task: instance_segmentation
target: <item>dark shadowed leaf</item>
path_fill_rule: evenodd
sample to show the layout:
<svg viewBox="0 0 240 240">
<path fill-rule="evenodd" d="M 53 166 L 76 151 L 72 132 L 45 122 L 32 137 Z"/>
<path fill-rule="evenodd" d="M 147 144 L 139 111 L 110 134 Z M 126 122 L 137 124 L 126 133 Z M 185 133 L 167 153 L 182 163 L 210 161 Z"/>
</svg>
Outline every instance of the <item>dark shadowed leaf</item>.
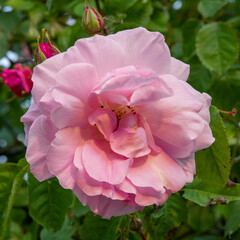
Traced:
<svg viewBox="0 0 240 240">
<path fill-rule="evenodd" d="M 196 35 L 199 29 L 202 25 L 202 22 L 197 19 L 190 19 L 184 23 L 182 28 L 183 46 L 183 53 L 184 57 L 188 57 L 188 58 L 192 57 L 195 54 L 196 50 Z"/>
<path fill-rule="evenodd" d="M 240 211 L 240 201 L 233 201 L 235 202 L 231 202 L 228 207 L 229 208 L 228 215 L 226 219 L 225 234 L 225 236 L 230 235 L 238 229 L 240 228 L 240 219 L 239 215 Z"/>
<path fill-rule="evenodd" d="M 89 213 L 86 218 L 85 217 L 82 227 L 81 225 L 80 233 L 81 239 L 86 240 L 92 239 L 97 240 L 103 240 L 101 239 L 108 240 L 115 240 L 119 230 L 118 227 L 120 226 L 121 222 L 125 222 L 128 218 L 124 216 L 120 217 L 112 217 L 110 220 L 104 219 L 100 216 L 96 215 L 94 217 L 93 213 Z"/>
<path fill-rule="evenodd" d="M 170 196 L 168 200 L 162 205 L 160 205 L 158 211 L 154 210 L 154 208 L 150 207 L 147 208 L 143 213 L 143 220 L 144 230 L 145 228 L 150 230 L 150 235 L 153 239 L 157 239 L 162 240 L 167 239 L 168 233 L 171 230 L 180 226 L 182 222 L 185 222 L 187 217 L 186 206 L 185 200 L 178 194 L 175 194 Z M 148 208 L 149 210 L 151 212 L 148 212 Z"/>
<path fill-rule="evenodd" d="M 55 232 L 54 232 L 51 230 L 43 229 L 40 234 L 40 236 L 41 240 L 73 240 L 72 235 L 75 233 L 76 229 L 70 222 L 70 221 L 66 216 L 65 219 L 64 223 L 62 227 L 59 231 Z"/>
</svg>

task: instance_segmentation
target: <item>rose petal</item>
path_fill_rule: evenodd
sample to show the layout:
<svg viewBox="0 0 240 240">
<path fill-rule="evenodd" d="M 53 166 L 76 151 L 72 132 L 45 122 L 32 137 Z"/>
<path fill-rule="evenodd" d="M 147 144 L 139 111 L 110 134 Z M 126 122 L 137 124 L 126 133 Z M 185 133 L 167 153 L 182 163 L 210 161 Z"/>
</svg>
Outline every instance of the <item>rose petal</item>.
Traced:
<svg viewBox="0 0 240 240">
<path fill-rule="evenodd" d="M 104 218 L 110 219 L 113 216 L 119 216 L 132 213 L 133 212 L 143 209 L 141 206 L 135 205 L 137 206 L 132 206 L 127 203 L 128 202 L 117 200 L 113 200 L 104 196 L 101 195 L 97 196 L 92 196 L 90 197 L 83 193 L 80 188 L 75 188 L 74 191 L 77 196 L 83 204 L 84 205 L 89 205 L 90 209 L 96 214 L 100 215 Z"/>
<path fill-rule="evenodd" d="M 125 93 L 131 92 L 141 86 L 147 85 L 148 84 L 154 81 L 157 77 L 152 74 L 148 77 L 142 77 L 138 72 L 136 68 L 132 66 L 128 66 L 116 70 L 106 76 L 105 77 L 104 81 L 96 92 L 97 93 L 99 94 L 103 92 L 109 91 L 113 91 L 119 93 Z M 116 74 L 115 71 L 123 72 L 123 74 Z M 128 73 L 124 73 L 129 69 L 130 67 L 130 71 Z"/>
<path fill-rule="evenodd" d="M 66 52 L 66 56 L 64 58 L 64 64 L 77 63 L 87 63 L 91 64 L 95 66 L 100 80 L 103 76 L 112 70 L 123 66 L 125 59 L 125 54 L 120 44 L 119 44 L 108 37 L 101 36 L 96 34 L 94 37 L 83 39 L 78 40 L 73 47 L 72 47 Z M 111 51 L 106 51 L 106 49 L 111 49 Z"/>
<path fill-rule="evenodd" d="M 52 88 L 53 86 L 56 82 L 56 75 L 59 70 L 64 66 L 62 61 L 65 53 L 60 53 L 46 60 L 42 63 L 36 66 L 33 71 L 32 81 L 34 82 L 32 91 L 32 95 L 35 102 L 38 104 L 42 96 L 46 93 L 48 89 Z"/>
<path fill-rule="evenodd" d="M 196 140 L 196 143 L 194 148 L 194 152 L 198 151 L 202 149 L 204 149 L 210 146 L 215 140 L 216 139 L 212 136 L 212 132 L 210 126 L 205 121 L 205 124 L 203 130 L 200 134 Z"/>
<path fill-rule="evenodd" d="M 83 127 L 87 125 L 88 125 L 88 110 L 86 105 L 85 105 L 77 98 L 68 94 L 62 93 L 61 94 L 61 98 L 65 100 L 65 104 L 60 105 L 56 105 L 56 108 L 51 112 L 50 117 L 52 121 L 57 128 L 62 129 L 66 127 Z M 53 97 L 55 98 L 55 88 L 52 93 Z M 59 94 L 57 93 L 56 93 L 57 96 Z"/>
<path fill-rule="evenodd" d="M 91 134 L 91 129 L 85 129 L 85 132 L 79 128 L 75 127 L 76 128 L 66 128 L 57 132 L 55 138 L 52 142 L 47 155 L 47 161 L 48 167 L 52 174 L 54 174 L 58 178 L 61 185 L 65 188 L 73 189 L 75 184 L 76 178 L 76 173 L 77 169 L 73 163 L 75 152 L 78 147 L 83 147 L 86 141 L 90 138 Z"/>
<path fill-rule="evenodd" d="M 131 97 L 130 104 L 131 106 L 142 105 L 152 102 L 158 101 L 162 98 L 170 96 L 168 92 L 164 92 L 158 91 L 152 86 L 141 86 L 134 91 Z"/>
<path fill-rule="evenodd" d="M 156 190 L 164 193 L 166 188 L 172 191 L 172 192 L 176 192 L 180 190 L 185 184 L 187 179 L 186 175 L 181 166 L 167 155 L 167 154 L 162 151 L 162 152 L 154 154 L 150 154 L 147 156 L 142 157 L 134 160 L 134 162 L 129 171 L 127 176 L 134 185 L 138 187 L 150 187 Z"/>
<path fill-rule="evenodd" d="M 91 125 L 97 124 L 96 125 L 101 133 L 103 134 L 106 140 L 109 140 L 109 138 L 113 131 L 116 129 L 117 125 L 117 119 L 115 114 L 109 109 L 103 109 L 97 108 L 96 110 L 89 115 L 88 119 Z"/>
<path fill-rule="evenodd" d="M 34 120 L 38 118 L 41 114 L 39 110 L 37 105 L 33 102 L 26 113 L 21 117 L 21 122 L 25 123 L 24 124 L 25 136 L 25 141 L 27 145 L 28 141 L 29 130 Z"/>
<path fill-rule="evenodd" d="M 77 168 L 78 170 L 76 176 L 76 180 L 77 184 L 82 190 L 85 193 L 89 196 L 103 195 L 112 199 L 124 200 L 129 195 L 125 193 L 116 188 L 115 187 L 115 186 L 110 184 L 106 182 L 101 182 L 94 179 L 89 176 L 84 167 L 82 161 L 82 147 L 78 147 L 76 151 L 75 150 L 74 160 L 74 164 Z"/>
<path fill-rule="evenodd" d="M 164 191 L 158 192 L 156 191 L 150 187 L 136 187 L 136 195 L 135 200 L 136 204 L 140 205 L 141 206 L 148 206 L 153 204 L 157 204 L 158 205 L 163 203 L 167 200 L 171 193 L 172 192 L 166 193 L 169 191 L 162 192 Z"/>
<path fill-rule="evenodd" d="M 139 120 L 137 115 L 135 114 L 130 114 L 132 113 L 125 115 L 120 121 L 118 129 L 110 136 L 110 145 L 112 150 L 117 153 L 126 157 L 132 158 L 139 157 L 146 155 L 151 151 L 149 147 L 148 148 L 147 136 L 145 131 L 143 127 L 138 127 L 139 125 Z"/>
<path fill-rule="evenodd" d="M 185 158 L 189 156 L 192 152 L 194 148 L 195 144 L 195 141 L 190 141 L 189 144 L 187 144 L 183 146 L 178 146 L 168 143 L 162 139 L 158 138 L 159 137 L 154 136 L 154 140 L 157 146 L 161 146 L 161 149 L 165 152 L 171 157 L 175 159 L 176 158 Z"/>
<path fill-rule="evenodd" d="M 42 115 L 35 119 L 29 131 L 28 143 L 26 155 L 26 158 L 30 165 L 30 170 L 39 181 L 42 181 L 46 179 L 50 178 L 54 176 L 50 172 L 47 165 L 46 155 L 48 151 L 50 144 L 54 137 L 55 132 L 55 128 L 51 123 L 45 116 Z"/>
<path fill-rule="evenodd" d="M 82 154 L 82 158 L 83 164 L 88 174 L 94 179 L 99 181 L 103 181 L 112 184 L 117 184 L 123 181 L 127 174 L 128 169 L 131 162 L 131 160 L 126 158 L 111 151 L 108 142 L 104 141 L 98 141 L 90 140 L 84 145 Z"/>
<path fill-rule="evenodd" d="M 90 92 L 96 83 L 97 77 L 95 67 L 89 64 L 79 63 L 75 64 L 71 64 L 61 70 L 57 75 L 58 83 L 52 91 L 52 95 L 54 100 L 60 104 L 60 106 L 54 109 L 51 114 L 51 119 L 58 128 L 81 126 L 86 125 L 87 121 L 87 116 L 88 110 L 85 104 L 88 96 Z"/>
<path fill-rule="evenodd" d="M 202 109 L 203 105 L 196 97 L 190 93 L 184 85 L 189 85 L 183 81 L 180 81 L 174 77 L 170 75 L 163 75 L 162 78 L 168 85 L 173 91 L 173 95 L 162 99 L 158 102 L 154 104 L 147 104 L 141 108 L 141 113 L 146 119 L 149 124 L 154 136 L 174 146 L 181 147 L 189 145 L 192 141 L 196 139 L 202 131 L 204 127 L 204 121 L 201 116 L 197 113 Z M 154 113 L 158 112 L 158 114 Z"/>
<path fill-rule="evenodd" d="M 90 64 L 84 63 L 74 63 L 76 64 L 72 64 L 68 65 L 61 70 L 57 73 L 56 78 L 58 81 L 55 87 L 54 92 L 55 92 L 54 99 L 58 102 L 62 104 L 66 104 L 65 103 L 64 99 L 62 99 L 61 94 L 63 92 L 77 98 L 83 103 L 85 103 L 89 94 L 91 91 L 95 86 L 98 78 L 96 70 L 94 66 Z"/>
<path fill-rule="evenodd" d="M 189 75 L 190 70 L 190 66 L 187 64 L 183 63 L 183 62 L 176 59 L 172 57 L 171 58 L 171 69 L 170 74 L 174 75 L 177 78 L 184 81 L 187 81 L 187 79 Z"/>
<path fill-rule="evenodd" d="M 171 61 L 170 52 L 168 46 L 165 44 L 164 37 L 161 33 L 157 32 L 150 32 L 145 29 L 140 27 L 132 30 L 127 30 L 119 32 L 113 35 L 109 35 L 109 39 L 110 38 L 119 43 L 124 50 L 126 55 L 125 58 L 125 65 L 131 65 L 148 67 L 150 68 L 159 75 L 162 74 L 169 73 L 171 68 Z"/>
<path fill-rule="evenodd" d="M 187 182 L 189 182 L 189 183 L 193 181 L 193 176 L 195 175 L 196 171 L 195 161 L 194 156 L 195 154 L 192 153 L 191 155 L 185 158 L 180 159 L 176 159 L 176 161 L 183 169 L 184 170 L 187 177 Z"/>
</svg>

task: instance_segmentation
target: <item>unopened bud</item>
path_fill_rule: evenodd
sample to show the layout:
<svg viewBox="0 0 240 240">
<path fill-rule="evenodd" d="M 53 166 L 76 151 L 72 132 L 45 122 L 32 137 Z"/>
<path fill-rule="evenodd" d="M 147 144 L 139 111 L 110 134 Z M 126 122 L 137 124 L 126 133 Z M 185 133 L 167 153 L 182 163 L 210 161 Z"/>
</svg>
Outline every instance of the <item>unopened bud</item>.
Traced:
<svg viewBox="0 0 240 240">
<path fill-rule="evenodd" d="M 104 21 L 103 17 L 101 15 L 95 8 L 91 6 L 86 6 L 85 9 L 82 21 L 82 25 L 83 31 L 84 31 L 89 34 L 92 35 L 101 33 L 102 29 L 103 29 L 105 24 Z"/>
<path fill-rule="evenodd" d="M 56 46 L 51 40 L 51 38 L 49 34 L 46 29 L 42 29 L 42 36 L 39 36 L 37 40 L 37 48 L 35 54 L 35 58 L 36 64 L 42 63 L 42 62 L 51 57 L 61 52 L 59 50 Z"/>
</svg>

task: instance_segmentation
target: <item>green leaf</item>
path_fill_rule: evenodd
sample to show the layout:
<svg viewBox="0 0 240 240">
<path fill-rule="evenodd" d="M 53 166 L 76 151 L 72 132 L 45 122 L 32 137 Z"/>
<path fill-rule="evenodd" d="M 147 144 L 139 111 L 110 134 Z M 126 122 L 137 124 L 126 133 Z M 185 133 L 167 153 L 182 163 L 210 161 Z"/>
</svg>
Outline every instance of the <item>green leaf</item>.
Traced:
<svg viewBox="0 0 240 240">
<path fill-rule="evenodd" d="M 76 196 L 74 196 L 73 205 L 73 207 L 72 212 L 74 216 L 79 217 L 86 215 L 90 210 L 91 209 L 87 206 L 83 206 L 82 204 Z"/>
<path fill-rule="evenodd" d="M 80 38 L 87 37 L 88 35 L 82 31 L 81 23 L 82 22 L 78 21 L 72 26 L 65 27 L 63 31 L 59 34 L 58 38 L 57 45 L 61 52 L 62 51 L 66 51 L 70 45 L 71 46 L 74 45 L 75 41 L 79 39 Z"/>
<path fill-rule="evenodd" d="M 50 11 L 52 7 L 53 1 L 54 0 L 47 0 L 46 5 L 48 9 L 48 11 Z"/>
<path fill-rule="evenodd" d="M 221 118 L 219 112 L 217 108 L 213 106 L 210 107 L 211 119 L 210 126 L 212 130 L 213 135 L 215 139 L 214 143 L 208 148 L 200 151 L 196 153 L 196 162 L 197 176 L 203 180 L 203 181 L 212 185 L 226 185 L 229 178 L 231 166 L 230 163 L 230 152 L 228 144 L 228 141 L 225 129 Z"/>
<path fill-rule="evenodd" d="M 198 61 L 196 62 L 190 63 L 190 74 L 188 79 L 188 83 L 192 86 L 197 90 L 201 92 L 205 92 L 212 86 L 214 82 L 214 78 L 212 76 L 211 72 L 204 66 Z"/>
<path fill-rule="evenodd" d="M 4 57 L 5 56 L 8 49 L 8 44 L 7 40 L 6 33 L 0 30 L 0 58 Z"/>
<path fill-rule="evenodd" d="M 231 84 L 240 87 L 240 69 L 233 69 L 235 70 L 230 70 L 227 72 L 225 78 L 226 76 L 226 81 Z"/>
<path fill-rule="evenodd" d="M 239 240 L 240 238 L 240 230 L 239 230 L 235 232 L 229 237 L 232 237 L 227 239 L 234 240 Z"/>
<path fill-rule="evenodd" d="M 240 228 L 240 219 L 239 215 L 240 211 L 240 201 L 235 201 L 231 203 L 230 203 L 228 207 L 229 209 L 228 215 L 226 219 L 225 232 L 225 236 L 226 236 L 233 233 L 238 229 Z"/>
<path fill-rule="evenodd" d="M 154 7 L 153 15 L 152 13 L 151 18 L 149 24 L 148 22 L 147 29 L 152 31 L 167 32 L 168 28 L 168 22 L 170 18 L 169 12 L 164 8 L 160 6 L 156 3 L 152 6 Z"/>
<path fill-rule="evenodd" d="M 72 192 L 69 190 L 63 189 L 59 184 L 56 178 L 49 179 L 42 182 L 39 182 L 30 172 L 28 179 L 28 184 L 29 206 L 29 213 L 33 219 L 44 227 L 48 229 L 53 229 L 54 231 L 58 230 L 62 227 L 67 210 L 69 206 L 72 202 Z"/>
<path fill-rule="evenodd" d="M 163 205 L 159 206 L 159 210 L 156 212 L 152 207 L 148 207 L 148 209 L 144 210 L 143 214 L 144 218 L 143 219 L 143 223 L 146 229 L 145 230 L 150 229 L 150 236 L 154 239 L 167 239 L 167 235 L 169 231 L 180 226 L 182 222 L 186 222 L 187 217 L 185 200 L 178 194 L 174 194 L 169 197 L 169 198 Z M 149 208 L 150 212 L 146 212 Z M 154 211 L 151 211 L 152 208 Z"/>
<path fill-rule="evenodd" d="M 239 99 L 240 86 L 234 85 L 230 83 L 227 79 L 222 79 L 219 81 L 215 81 L 214 85 L 208 90 L 210 91 L 208 91 L 212 98 L 212 104 L 216 106 L 220 109 L 228 111 L 232 110 L 233 107 L 238 108 L 239 105 L 240 107 L 240 97 Z M 235 118 L 239 118 L 240 116 L 238 113 Z"/>
<path fill-rule="evenodd" d="M 43 228 L 40 234 L 40 239 L 43 240 L 71 240 L 73 239 L 72 236 L 75 232 L 76 230 L 77 229 L 73 226 L 72 225 L 67 217 L 65 217 L 65 220 L 63 225 L 61 229 L 62 230 L 60 230 L 56 232 L 55 233 L 50 230 L 44 229 Z"/>
<path fill-rule="evenodd" d="M 217 23 L 211 23 L 207 24 L 202 28 L 200 30 L 197 35 L 196 42 L 196 48 L 198 56 L 204 65 L 211 70 L 216 72 L 221 75 L 233 64 L 236 59 L 238 55 L 239 46 L 239 42 L 237 36 L 235 32 L 231 27 L 224 23 L 221 22 Z"/>
<path fill-rule="evenodd" d="M 201 0 L 198 5 L 198 10 L 202 15 L 203 17 L 208 18 L 214 16 L 217 11 L 218 11 L 230 1 L 227 0 Z"/>
<path fill-rule="evenodd" d="M 240 200 L 240 183 L 235 186 L 218 186 L 205 183 L 207 182 L 202 181 L 197 177 L 195 177 L 195 179 L 191 184 L 187 184 L 184 193 L 183 197 L 196 203 L 201 206 L 204 206 L 215 205 L 218 201 L 224 204 L 228 203 L 232 201 Z"/>
<path fill-rule="evenodd" d="M 82 19 L 83 15 L 85 6 L 85 2 L 79 2 L 73 9 L 73 13 L 77 16 L 81 17 Z"/>
<path fill-rule="evenodd" d="M 240 26 L 240 16 L 235 17 L 231 18 L 227 21 L 227 22 L 231 24 L 232 26 L 236 27 Z"/>
<path fill-rule="evenodd" d="M 139 24 L 139 26 L 147 26 L 148 22 L 149 24 L 151 13 L 152 15 L 153 11 L 152 3 L 148 1 L 145 2 L 137 3 L 135 5 L 128 9 L 126 13 L 127 15 L 126 21 L 129 22 L 131 22 Z"/>
<path fill-rule="evenodd" d="M 196 51 L 195 46 L 196 48 L 196 35 L 199 29 L 202 25 L 202 22 L 197 19 L 189 19 L 184 23 L 182 28 L 183 46 L 183 53 L 184 57 L 188 57 L 188 58 L 192 57 L 195 53 Z"/>
<path fill-rule="evenodd" d="M 124 22 L 123 24 L 117 24 L 113 26 L 113 32 L 116 33 L 116 32 L 128 29 L 133 29 L 139 27 L 139 25 L 135 23 Z"/>
<path fill-rule="evenodd" d="M 103 240 L 101 239 L 108 240 L 115 240 L 118 230 L 119 225 L 120 227 L 121 221 L 126 217 L 112 217 L 111 220 L 106 220 L 99 216 L 94 216 L 91 212 L 84 220 L 83 225 L 81 225 L 80 232 L 81 239 L 86 240 L 92 239 L 97 240 Z"/>
<path fill-rule="evenodd" d="M 124 13 L 125 11 L 136 3 L 137 3 L 137 0 L 105 0 L 104 3 L 104 12 L 109 15 L 109 14 L 118 13 Z"/>
<path fill-rule="evenodd" d="M 18 164 L 11 163 L 1 164 L 0 165 L 0 184 L 1 182 L 0 189 L 0 217 L 1 215 L 0 222 L 0 240 L 6 240 L 5 236 L 10 215 L 13 205 L 15 196 L 22 183 L 24 174 L 26 173 L 28 166 L 26 163 L 25 159 L 21 159 Z"/>
<path fill-rule="evenodd" d="M 16 9 L 22 10 L 26 10 L 26 11 L 34 8 L 35 2 L 36 1 L 30 0 L 8 0 L 6 4 L 7 5 L 11 6 Z"/>
<path fill-rule="evenodd" d="M 174 228 L 179 227 L 181 223 L 186 221 L 186 208 L 184 199 L 178 194 L 174 194 L 176 195 L 171 195 L 167 201 L 159 211 L 154 214 L 153 213 L 153 218 L 155 218 L 158 223 L 158 227 L 159 226 L 156 230 L 156 234 L 163 234 L 169 231 Z"/>
<path fill-rule="evenodd" d="M 217 236 L 213 235 L 202 235 L 204 236 L 196 237 L 195 236 L 194 240 L 222 240 L 222 237 Z"/>
<path fill-rule="evenodd" d="M 194 204 L 192 202 L 192 204 L 188 206 L 187 211 L 188 211 L 188 215 L 187 222 L 189 226 L 197 232 L 200 233 L 202 233 L 208 230 L 213 228 L 215 223 L 215 218 L 213 208 L 209 208 L 198 206 L 200 205 Z"/>
<path fill-rule="evenodd" d="M 0 30 L 2 30 L 6 32 L 10 32 L 14 30 L 15 29 L 17 25 L 19 20 L 20 20 L 20 14 L 17 13 L 19 12 L 14 12 L 6 13 L 0 12 Z"/>
</svg>

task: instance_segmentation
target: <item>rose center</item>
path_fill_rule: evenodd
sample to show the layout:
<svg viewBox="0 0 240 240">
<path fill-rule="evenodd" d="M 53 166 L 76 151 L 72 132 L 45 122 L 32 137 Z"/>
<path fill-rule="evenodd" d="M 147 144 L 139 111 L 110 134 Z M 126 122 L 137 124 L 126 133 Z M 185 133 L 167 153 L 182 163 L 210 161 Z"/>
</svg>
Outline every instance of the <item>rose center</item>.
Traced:
<svg viewBox="0 0 240 240">
<path fill-rule="evenodd" d="M 122 119 L 123 116 L 129 113 L 137 114 L 136 113 L 136 112 L 133 107 L 130 106 L 116 105 L 112 107 L 107 107 L 104 105 L 99 106 L 103 109 L 111 109 L 112 112 L 115 113 L 115 114 L 117 118 L 118 122 Z"/>
</svg>

